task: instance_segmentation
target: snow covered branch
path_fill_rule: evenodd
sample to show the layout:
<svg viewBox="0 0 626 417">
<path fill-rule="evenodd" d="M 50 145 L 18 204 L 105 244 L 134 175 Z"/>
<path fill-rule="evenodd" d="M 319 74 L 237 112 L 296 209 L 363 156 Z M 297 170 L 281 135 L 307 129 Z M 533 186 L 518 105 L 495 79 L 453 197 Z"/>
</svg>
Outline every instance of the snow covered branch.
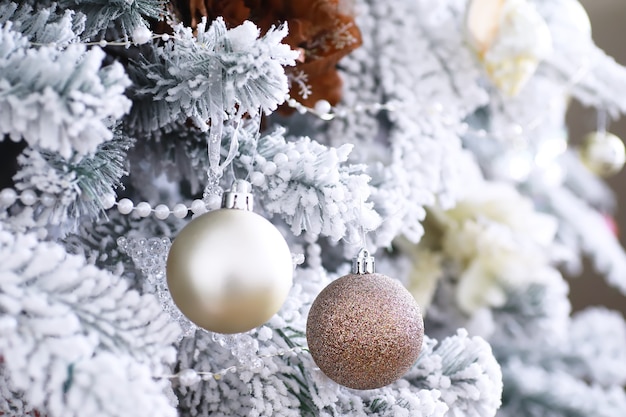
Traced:
<svg viewBox="0 0 626 417">
<path fill-rule="evenodd" d="M 21 392 L 28 405 L 52 416 L 79 416 L 87 412 L 100 416 L 142 415 L 147 416 L 174 416 L 175 412 L 163 392 L 165 386 L 152 378 L 166 372 L 166 364 L 172 361 L 174 351 L 169 344 L 175 340 L 178 330 L 162 313 L 155 297 L 128 290 L 125 280 L 86 264 L 82 257 L 68 254 L 56 243 L 40 243 L 33 234 L 11 234 L 0 224 L 0 319 L 2 334 L 0 349 L 12 392 Z M 121 392 L 116 402 L 110 400 Z"/>
<path fill-rule="evenodd" d="M 207 29 L 205 20 L 197 26 L 197 36 L 188 28 L 177 26 L 173 38 L 160 47 L 154 49 L 151 56 L 146 55 L 129 66 L 129 73 L 135 84 L 130 94 L 135 102 L 129 124 L 132 128 L 142 132 L 152 132 L 176 122 L 183 122 L 189 119 L 201 130 L 207 130 L 211 120 L 220 123 L 229 118 L 239 119 L 246 113 L 253 116 L 261 112 L 269 113 L 283 102 L 288 91 L 288 82 L 282 66 L 294 64 L 297 53 L 280 42 L 287 32 L 286 26 L 271 30 L 259 39 L 259 30 L 250 21 L 228 31 L 222 19 L 217 19 Z"/>
</svg>

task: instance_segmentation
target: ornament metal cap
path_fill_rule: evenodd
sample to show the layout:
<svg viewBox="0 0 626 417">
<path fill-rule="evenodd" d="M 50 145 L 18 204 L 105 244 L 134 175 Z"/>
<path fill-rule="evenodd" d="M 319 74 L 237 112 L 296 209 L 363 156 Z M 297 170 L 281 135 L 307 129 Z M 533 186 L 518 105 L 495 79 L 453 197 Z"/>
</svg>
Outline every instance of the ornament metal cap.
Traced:
<svg viewBox="0 0 626 417">
<path fill-rule="evenodd" d="M 244 180 L 239 179 L 234 181 L 229 191 L 224 192 L 222 200 L 222 208 L 235 209 L 250 211 L 253 211 L 254 199 L 251 190 L 251 184 Z"/>
<path fill-rule="evenodd" d="M 375 273 L 375 258 L 369 254 L 366 248 L 362 248 L 357 255 L 353 260 L 353 274 L 362 275 L 367 274 L 371 274 Z"/>
</svg>

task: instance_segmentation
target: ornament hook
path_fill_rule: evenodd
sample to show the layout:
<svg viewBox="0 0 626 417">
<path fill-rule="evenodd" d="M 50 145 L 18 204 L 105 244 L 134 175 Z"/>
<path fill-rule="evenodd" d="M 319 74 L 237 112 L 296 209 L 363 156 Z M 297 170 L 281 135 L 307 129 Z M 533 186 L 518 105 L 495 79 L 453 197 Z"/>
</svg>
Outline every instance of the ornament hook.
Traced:
<svg viewBox="0 0 626 417">
<path fill-rule="evenodd" d="M 223 194 L 222 204 L 222 208 L 235 209 L 250 211 L 253 211 L 254 199 L 251 190 L 251 185 L 247 180 L 238 179 L 233 182 L 231 189 Z"/>
<path fill-rule="evenodd" d="M 369 250 L 362 248 L 357 255 L 353 260 L 353 274 L 359 275 L 370 274 L 375 273 L 375 258 L 369 254 Z"/>
</svg>

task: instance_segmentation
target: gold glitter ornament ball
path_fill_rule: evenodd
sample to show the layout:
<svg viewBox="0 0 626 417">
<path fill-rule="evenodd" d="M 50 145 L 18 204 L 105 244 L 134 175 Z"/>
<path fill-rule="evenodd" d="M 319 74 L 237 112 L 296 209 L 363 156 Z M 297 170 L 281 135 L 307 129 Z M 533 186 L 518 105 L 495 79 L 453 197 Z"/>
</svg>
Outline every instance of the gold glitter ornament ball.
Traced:
<svg viewBox="0 0 626 417">
<path fill-rule="evenodd" d="M 419 307 L 412 296 L 400 282 L 384 275 L 376 273 L 346 275 L 329 284 L 318 296 L 312 305 L 308 318 L 306 335 L 310 352 L 317 366 L 330 378 L 336 382 L 349 388 L 364 390 L 383 387 L 402 377 L 416 361 L 421 349 L 424 333 L 423 320 Z"/>
</svg>

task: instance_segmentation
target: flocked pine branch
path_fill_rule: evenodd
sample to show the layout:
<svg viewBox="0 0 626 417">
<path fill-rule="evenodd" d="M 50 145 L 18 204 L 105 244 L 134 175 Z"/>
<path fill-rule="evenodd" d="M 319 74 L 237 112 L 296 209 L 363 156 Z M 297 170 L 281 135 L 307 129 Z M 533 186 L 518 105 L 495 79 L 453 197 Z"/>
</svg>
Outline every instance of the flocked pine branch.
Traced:
<svg viewBox="0 0 626 417">
<path fill-rule="evenodd" d="M 63 243 L 66 249 L 69 253 L 76 254 L 84 257 L 88 263 L 92 264 L 99 268 L 111 271 L 117 275 L 121 275 L 127 271 L 127 267 L 131 265 L 131 261 L 126 255 L 119 251 L 115 236 L 126 235 L 135 223 L 126 216 L 120 215 L 114 211 L 108 213 L 106 222 L 101 222 L 85 221 L 81 223 L 74 234 L 69 234 L 64 238 Z"/>
<path fill-rule="evenodd" d="M 27 148 L 18 159 L 21 169 L 14 177 L 17 190 L 32 190 L 47 197 L 52 203 L 41 199 L 35 206 L 35 213 L 42 224 L 60 224 L 69 219 L 75 219 L 84 215 L 94 218 L 101 214 L 104 207 L 104 198 L 115 193 L 115 188 L 121 185 L 121 177 L 126 174 L 126 153 L 134 141 L 130 139 L 118 134 L 118 137 L 99 145 L 93 154 L 82 158 L 76 157 L 68 160 L 53 152 L 43 151 Z"/>
<path fill-rule="evenodd" d="M 293 368 L 283 361 L 263 360 L 264 367 L 249 371 L 228 373 L 217 380 L 213 378 L 201 381 L 189 387 L 179 386 L 177 392 L 179 399 L 179 409 L 184 413 L 236 415 L 266 416 L 279 415 L 300 417 L 300 404 L 294 394 L 288 388 L 288 375 L 295 373 L 297 369 Z M 184 339 L 179 348 L 179 358 L 185 367 L 192 367 L 197 371 L 213 372 L 240 364 L 227 347 L 222 346 L 206 332 L 197 332 L 194 337 Z M 195 350 L 209 351 L 213 354 L 209 358 L 188 354 Z M 259 333 L 273 333 L 268 328 Z M 252 345 L 248 349 L 255 349 Z"/>
<path fill-rule="evenodd" d="M 286 221 L 295 235 L 306 232 L 314 236 L 320 235 L 329 237 L 336 241 L 344 237 L 349 243 L 358 244 L 360 237 L 360 227 L 370 230 L 376 229 L 380 221 L 379 217 L 366 202 L 369 194 L 368 176 L 363 173 L 364 166 L 348 164 L 348 157 L 353 145 L 345 144 L 337 148 L 325 146 L 306 137 L 287 141 L 283 136 L 284 130 L 278 129 L 273 132 L 262 136 L 253 142 L 241 142 L 241 156 L 239 160 L 248 165 L 249 169 L 265 173 L 265 179 L 258 187 L 260 200 L 268 213 L 278 215 Z M 281 161 L 278 165 L 273 161 Z"/>
<path fill-rule="evenodd" d="M 502 390 L 502 374 L 499 365 L 493 356 L 490 345 L 480 337 L 469 337 L 465 330 L 458 330 L 456 335 L 446 338 L 437 346 L 425 344 L 426 351 L 420 356 L 415 369 L 405 376 L 412 384 L 441 390 L 441 400 L 449 406 L 448 417 L 478 417 L 494 415 L 500 405 L 500 398 Z"/>
<path fill-rule="evenodd" d="M 507 299 L 503 306 L 493 309 L 494 331 L 490 338 L 497 356 L 502 357 L 512 356 L 509 352 L 514 351 L 516 355 L 523 350 L 533 350 L 539 346 L 552 345 L 556 343 L 563 343 L 566 336 L 565 332 L 569 324 L 571 307 L 567 296 L 569 289 L 564 279 L 555 271 L 554 275 L 540 283 L 534 282 L 524 286 L 515 288 L 507 288 Z"/>
<path fill-rule="evenodd" d="M 32 416 L 32 414 L 35 410 L 24 400 L 23 395 L 17 395 L 13 388 L 7 371 L 4 363 L 0 363 L 0 412 L 13 416 Z"/>
<path fill-rule="evenodd" d="M 505 404 L 499 414 L 503 417 L 523 416 L 528 417 L 542 417 L 548 415 L 556 417 L 621 417 L 626 407 L 626 395 L 622 387 L 615 386 L 607 389 L 595 384 L 590 385 L 562 371 L 556 371 L 552 372 L 539 366 L 534 366 L 517 362 L 513 362 L 503 365 L 504 387 L 503 400 Z"/>
<path fill-rule="evenodd" d="M 560 371 L 582 381 L 590 381 L 603 387 L 622 386 L 626 380 L 626 326 L 622 317 L 617 313 L 602 309 L 588 309 L 576 315 L 549 337 L 545 331 L 523 343 L 521 335 L 516 339 L 501 339 L 493 335 L 495 354 L 503 361 L 521 361 L 532 366 L 538 366 L 549 371 Z"/>
<path fill-rule="evenodd" d="M 207 146 L 209 138 L 209 132 L 203 132 L 198 129 L 187 126 L 183 123 L 176 123 L 168 126 L 167 130 L 155 132 L 152 139 L 144 135 L 136 135 L 138 139 L 128 153 L 129 175 L 127 185 L 134 186 L 134 191 L 138 193 L 138 198 L 142 198 L 152 201 L 163 189 L 159 190 L 160 183 L 147 183 L 141 179 L 147 176 L 155 178 L 162 176 L 167 179 L 169 183 L 174 184 L 184 181 L 189 183 L 190 193 L 195 196 L 206 184 L 208 164 L 208 157 Z M 230 127 L 225 124 L 222 144 L 229 144 L 232 137 Z"/>
<path fill-rule="evenodd" d="M 597 271 L 603 273 L 608 283 L 626 294 L 626 254 L 601 214 L 590 207 L 568 190 L 563 188 L 557 188 L 545 197 L 549 198 L 550 208 L 563 224 L 560 227 L 571 233 L 576 241 L 570 242 L 590 256 Z"/>
<path fill-rule="evenodd" d="M 357 16 L 357 23 L 363 35 L 363 45 L 342 60 L 340 65 L 345 83 L 343 101 L 347 107 L 380 102 L 398 102 L 395 112 L 424 118 L 418 122 L 427 127 L 431 118 L 444 116 L 454 123 L 487 102 L 488 98 L 486 89 L 475 81 L 481 77 L 481 71 L 465 41 L 465 33 L 459 28 L 463 25 L 466 3 L 458 1 L 448 1 L 435 4 L 427 0 L 386 5 L 369 0 L 361 2 L 361 11 Z M 369 138 L 374 131 L 358 127 L 355 123 L 364 122 L 369 118 L 368 126 L 382 122 L 371 119 L 371 115 L 356 114 L 348 119 L 349 129 L 359 129 L 362 138 Z M 439 106 L 445 111 L 441 114 L 428 113 Z M 394 125 L 400 120 L 392 120 Z"/>
<path fill-rule="evenodd" d="M 113 134 L 110 128 L 110 119 L 118 119 L 130 109 L 130 102 L 124 95 L 124 90 L 130 84 L 120 63 L 102 66 L 105 55 L 100 48 L 87 49 L 82 45 L 71 45 L 61 50 L 54 47 L 44 46 L 35 49 L 29 48 L 28 40 L 13 29 L 8 22 L 0 30 L 0 134 L 8 134 L 14 142 L 23 139 L 31 146 L 58 153 L 66 159 L 74 154 L 83 155 L 93 152 L 99 144 L 113 138 Z"/>
<path fill-rule="evenodd" d="M 417 390 L 406 387 L 401 387 L 390 390 L 382 390 L 374 395 L 366 396 L 361 404 L 353 400 L 348 403 L 343 403 L 345 412 L 339 415 L 347 415 L 355 417 L 367 413 L 367 415 L 383 417 L 389 417 L 405 415 L 412 415 L 433 417 L 446 416 L 448 409 L 445 403 L 441 401 L 439 391 L 435 390 Z M 354 403 L 355 407 L 350 406 Z"/>
<path fill-rule="evenodd" d="M 617 202 L 615 194 L 608 184 L 599 177 L 593 174 L 582 162 L 579 155 L 573 150 L 565 152 L 558 160 L 567 172 L 567 176 L 564 180 L 564 185 L 580 198 L 589 203 L 590 206 L 595 207 L 604 212 L 611 213 L 615 211 Z"/>
<path fill-rule="evenodd" d="M 593 66 L 588 76 L 574 86 L 572 90 L 572 95 L 585 105 L 607 110 L 613 118 L 617 118 L 621 114 L 626 113 L 626 100 L 623 98 L 626 93 L 626 69 L 600 49 L 595 49 L 591 51 L 589 60 L 591 61 Z"/>
<path fill-rule="evenodd" d="M 78 227 L 73 233 L 65 236 L 62 242 L 68 252 L 85 257 L 88 263 L 93 264 L 100 268 L 111 271 L 129 280 L 132 288 L 141 288 L 146 292 L 146 277 L 137 270 L 131 257 L 119 248 L 117 238 L 121 236 L 132 238 L 171 238 L 180 227 L 181 220 L 175 219 L 173 215 L 164 221 L 152 216 L 145 218 L 140 218 L 136 216 L 126 216 L 121 214 L 116 210 L 111 210 L 106 213 L 106 221 L 94 221 L 88 218 L 83 218 Z M 154 292 L 154 288 L 150 288 L 150 292 Z"/>
<path fill-rule="evenodd" d="M 194 35 L 191 29 L 180 25 L 176 27 L 173 39 L 154 49 L 150 55 L 146 54 L 139 60 L 129 66 L 129 74 L 135 84 L 131 92 L 134 104 L 129 123 L 130 127 L 142 132 L 152 132 L 176 122 L 183 123 L 189 118 L 199 129 L 208 130 L 210 120 L 220 122 L 229 118 L 239 118 L 246 113 L 253 115 L 272 112 L 283 101 L 288 91 L 288 82 L 282 66 L 294 64 L 297 53 L 280 42 L 287 33 L 287 26 L 270 30 L 260 38 L 258 28 L 250 22 L 229 30 L 222 19 L 217 19 L 207 29 L 205 20 L 199 24 Z"/>
<path fill-rule="evenodd" d="M 60 10 L 54 2 L 50 7 L 35 7 L 26 3 L 19 4 L 6 0 L 0 2 L 0 25 L 4 25 L 7 21 L 12 21 L 12 29 L 21 33 L 31 42 L 39 44 L 54 44 L 57 46 L 65 46 L 78 40 L 80 35 L 85 29 L 85 22 L 86 18 L 83 14 L 77 13 L 73 10 Z"/>
<path fill-rule="evenodd" d="M 447 2 L 434 5 L 427 1 L 402 2 L 392 5 L 371 1 L 361 1 L 356 19 L 363 36 L 363 45 L 341 61 L 339 66 L 344 84 L 342 101 L 337 108 L 347 110 L 346 117 L 336 118 L 316 132 L 302 131 L 313 139 L 338 147 L 344 143 L 355 143 L 351 159 L 355 162 L 367 162 L 372 186 L 370 199 L 383 221 L 372 237 L 377 246 L 386 246 L 400 233 L 416 243 L 424 233 L 421 223 L 425 216 L 425 206 L 438 202 L 448 207 L 457 199 L 465 184 L 467 165 L 454 127 L 469 113 L 487 102 L 486 90 L 476 82 L 482 73 L 465 44 L 463 32 L 459 30 L 463 16 L 463 2 Z M 391 104 L 393 111 L 351 111 L 376 103 Z M 294 115 L 289 122 L 301 127 L 307 122 Z"/>
<path fill-rule="evenodd" d="M 67 254 L 57 243 L 40 243 L 33 234 L 11 233 L 0 225 L 0 317 L 1 327 L 0 350 L 9 384 L 1 389 L 13 393 L 14 398 L 25 401 L 29 406 L 49 416 L 77 416 L 86 414 L 104 416 L 144 415 L 149 416 L 175 416 L 175 412 L 164 393 L 164 381 L 153 379 L 167 374 L 166 364 L 173 359 L 173 349 L 168 345 L 175 340 L 178 330 L 163 314 L 155 298 L 132 291 L 122 279 L 85 263 L 81 256 Z"/>
<path fill-rule="evenodd" d="M 158 19 L 163 17 L 165 10 L 165 0 L 134 0 L 130 1 L 124 0 L 59 0 L 59 6 L 83 13 L 86 17 L 86 29 L 85 36 L 92 37 L 103 32 L 112 25 L 116 25 L 122 32 L 125 39 L 131 38 L 134 31 L 138 28 L 148 26 L 148 19 Z"/>
<path fill-rule="evenodd" d="M 508 295 L 506 304 L 493 310 L 494 330 L 489 338 L 495 354 L 502 365 L 503 378 L 505 385 L 502 415 L 555 416 L 612 416 L 626 399 L 616 395 L 626 378 L 626 327 L 623 319 L 619 314 L 600 309 L 591 309 L 569 317 L 570 305 L 566 297 L 568 288 L 564 280 L 557 274 L 551 279 L 514 290 Z M 582 402 L 574 404 L 565 400 L 569 394 L 585 396 Z M 560 385 L 556 389 L 546 380 Z M 618 405 L 610 405 L 612 396 Z M 606 399 L 608 404 L 598 404 Z M 541 381 L 537 387 L 537 380 Z"/>
<path fill-rule="evenodd" d="M 31 190 L 39 192 L 41 196 L 45 196 L 36 203 L 33 213 L 42 225 L 52 224 L 59 224 L 68 218 L 72 213 L 67 209 L 80 201 L 80 191 L 75 173 L 64 170 L 58 170 L 54 168 L 42 153 L 32 148 L 26 148 L 18 158 L 19 163 L 22 168 L 15 176 L 16 188 L 20 190 Z"/>
<path fill-rule="evenodd" d="M 626 111 L 626 69 L 620 65 L 613 59 L 595 45 L 591 37 L 591 26 L 578 0 L 553 0 L 547 1 L 533 0 L 534 4 L 546 20 L 550 28 L 554 45 L 554 53 L 546 59 L 545 70 L 553 72 L 563 85 L 571 87 L 571 94 L 586 105 L 604 109 L 614 117 Z"/>
<path fill-rule="evenodd" d="M 179 401 L 179 409 L 184 413 L 191 413 L 269 416 L 318 416 L 327 404 L 319 401 L 314 383 L 308 376 L 312 361 L 309 356 L 305 364 L 302 358 L 309 354 L 302 351 L 298 354 L 290 350 L 296 347 L 305 347 L 304 332 L 307 309 L 323 285 L 324 272 L 320 270 L 298 269 L 291 291 L 280 312 L 271 319 L 266 325 L 247 334 L 226 338 L 199 331 L 192 337 L 183 339 L 178 352 L 179 369 L 191 368 L 197 371 L 214 372 L 234 366 L 242 367 L 242 372 L 228 373 L 217 381 L 213 378 L 188 386 L 175 386 Z M 196 349 L 212 351 L 212 355 L 193 355 Z M 255 363 L 261 355 L 269 356 L 261 360 L 262 367 Z M 286 355 L 276 355 L 281 349 Z"/>
<path fill-rule="evenodd" d="M 563 349 L 572 356 L 576 357 L 578 362 L 574 373 L 583 379 L 592 381 L 606 387 L 613 385 L 623 387 L 626 383 L 626 324 L 623 317 L 617 312 L 608 310 L 604 308 L 590 308 L 574 315 L 568 333 L 570 340 Z"/>
</svg>

